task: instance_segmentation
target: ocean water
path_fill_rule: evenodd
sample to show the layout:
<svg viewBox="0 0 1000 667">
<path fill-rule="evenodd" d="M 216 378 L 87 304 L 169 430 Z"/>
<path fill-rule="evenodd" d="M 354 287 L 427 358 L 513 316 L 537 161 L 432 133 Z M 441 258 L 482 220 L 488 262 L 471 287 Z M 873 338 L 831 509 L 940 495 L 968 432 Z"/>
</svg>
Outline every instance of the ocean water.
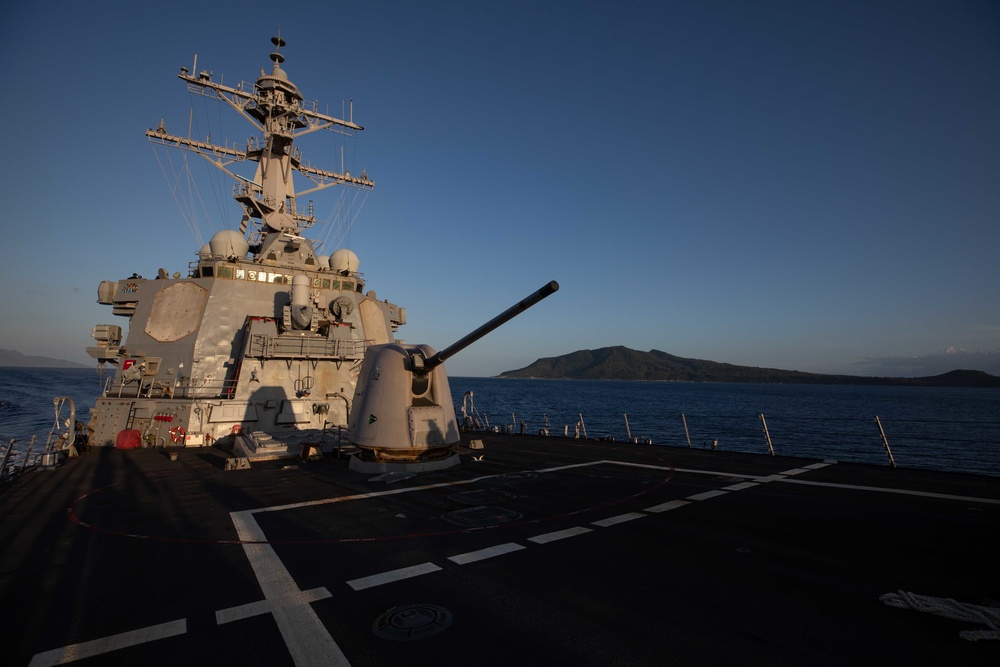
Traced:
<svg viewBox="0 0 1000 667">
<path fill-rule="evenodd" d="M 875 416 L 879 417 L 896 466 L 965 472 L 1000 476 L 1000 389 L 888 387 L 825 385 L 698 383 L 565 380 L 527 380 L 455 377 L 448 380 L 460 414 L 462 396 L 470 390 L 481 421 L 497 426 L 512 425 L 516 433 L 524 420 L 526 433 L 536 433 L 549 421 L 550 433 L 575 435 L 578 421 L 589 438 L 650 439 L 655 446 L 689 447 L 710 448 L 715 440 L 720 450 L 769 454 L 768 441 L 759 415 L 763 414 L 775 454 L 887 465 L 889 460 Z"/>
<path fill-rule="evenodd" d="M 57 369 L 0 367 L 0 460 L 4 454 L 11 439 L 15 440 L 11 461 L 20 463 L 18 456 L 23 457 L 33 436 L 38 436 L 32 452 L 32 459 L 43 450 L 56 418 L 53 396 L 68 396 L 73 398 L 76 408 L 76 420 L 87 422 L 90 412 L 101 389 L 101 380 L 95 369 Z"/>
<path fill-rule="evenodd" d="M 1000 476 L 1000 390 L 993 389 L 710 383 L 680 383 L 562 380 L 515 380 L 491 378 L 451 377 L 449 381 L 459 415 L 465 392 L 472 392 L 474 406 L 482 423 L 518 431 L 523 420 L 526 433 L 536 433 L 547 424 L 552 435 L 574 434 L 577 427 L 590 438 L 649 439 L 656 446 L 707 447 L 715 441 L 720 450 L 768 454 L 768 444 L 759 415 L 764 415 L 775 454 L 888 465 L 888 456 L 874 417 L 879 417 L 898 467 L 946 470 Z M 0 368 L 0 457 L 11 439 L 16 439 L 14 452 L 22 456 L 33 434 L 39 436 L 33 454 L 39 453 L 54 422 L 53 396 L 70 396 L 76 401 L 77 419 L 85 422 L 103 381 L 94 369 Z"/>
</svg>

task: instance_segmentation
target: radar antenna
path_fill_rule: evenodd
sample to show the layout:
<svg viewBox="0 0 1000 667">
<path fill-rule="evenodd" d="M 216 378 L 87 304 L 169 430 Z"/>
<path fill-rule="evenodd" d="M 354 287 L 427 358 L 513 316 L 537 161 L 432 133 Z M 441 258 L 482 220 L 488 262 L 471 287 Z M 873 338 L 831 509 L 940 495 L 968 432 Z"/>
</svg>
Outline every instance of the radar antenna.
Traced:
<svg viewBox="0 0 1000 667">
<path fill-rule="evenodd" d="M 183 66 L 178 77 L 187 83 L 189 91 L 224 101 L 262 133 L 263 139 L 252 138 L 245 146 L 226 146 L 167 133 L 164 123 L 145 132 L 151 143 L 177 147 L 194 152 L 235 180 L 234 198 L 245 209 L 241 231 L 246 232 L 247 223 L 253 219 L 264 237 L 275 232 L 296 235 L 316 222 L 310 206 L 301 211 L 296 202 L 297 197 L 338 185 L 370 190 L 375 186 L 363 169 L 360 176 L 353 176 L 347 171 L 340 172 L 315 168 L 303 162 L 300 149 L 294 145 L 296 137 L 325 129 L 349 136 L 365 128 L 350 121 L 317 112 L 315 102 L 306 104 L 297 86 L 291 82 L 281 65 L 286 60 L 280 49 L 287 43 L 278 35 L 270 40 L 275 47 L 270 56 L 273 65 L 270 73 L 263 72 L 252 85 L 244 83 L 234 87 L 213 81 L 210 73 L 196 74 Z M 257 162 L 254 178 L 243 177 L 231 171 L 234 164 L 248 161 Z M 291 178 L 294 170 L 313 183 L 307 189 L 296 192 Z"/>
</svg>

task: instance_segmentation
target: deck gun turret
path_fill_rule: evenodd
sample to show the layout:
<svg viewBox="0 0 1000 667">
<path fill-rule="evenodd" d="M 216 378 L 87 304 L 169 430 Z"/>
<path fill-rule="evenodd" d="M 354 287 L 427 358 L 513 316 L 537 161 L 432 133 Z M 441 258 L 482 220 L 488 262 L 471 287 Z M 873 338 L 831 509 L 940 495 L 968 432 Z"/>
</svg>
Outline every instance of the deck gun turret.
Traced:
<svg viewBox="0 0 1000 667">
<path fill-rule="evenodd" d="M 349 440 L 363 451 L 351 461 L 351 468 L 364 471 L 389 470 L 392 463 L 411 469 L 416 465 L 424 469 L 444 468 L 459 463 L 453 447 L 460 437 L 449 385 L 443 364 L 451 357 L 558 290 L 558 282 L 552 281 L 438 353 L 431 346 L 394 343 L 370 346 L 366 351 L 355 393 L 349 421 Z"/>
</svg>

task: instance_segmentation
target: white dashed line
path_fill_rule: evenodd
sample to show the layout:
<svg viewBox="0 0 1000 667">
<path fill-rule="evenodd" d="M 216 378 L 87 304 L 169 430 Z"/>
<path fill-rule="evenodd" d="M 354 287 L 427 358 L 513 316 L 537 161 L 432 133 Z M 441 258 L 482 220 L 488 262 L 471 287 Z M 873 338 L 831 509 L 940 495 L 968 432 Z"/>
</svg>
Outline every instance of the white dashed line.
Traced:
<svg viewBox="0 0 1000 667">
<path fill-rule="evenodd" d="M 348 586 L 357 591 L 393 582 L 418 576 L 441 570 L 442 568 L 432 563 L 428 562 L 422 564 L 398 569 L 377 574 L 352 580 L 346 582 Z"/>
<path fill-rule="evenodd" d="M 690 502 L 686 500 L 673 500 L 662 504 L 643 509 L 643 511 L 647 513 L 659 513 L 675 509 L 690 504 Z"/>
<path fill-rule="evenodd" d="M 758 482 L 745 482 L 723 487 L 723 490 L 728 491 L 739 491 L 754 487 L 761 484 Z"/>
<path fill-rule="evenodd" d="M 96 656 L 113 651 L 157 640 L 185 634 L 187 630 L 186 618 L 94 640 L 71 645 L 36 654 L 29 663 L 29 667 L 38 667 L 62 664 Z"/>
<path fill-rule="evenodd" d="M 593 522 L 590 524 L 602 527 L 607 527 L 647 516 L 645 514 L 632 512 L 615 516 Z"/>
<path fill-rule="evenodd" d="M 447 559 L 457 564 L 462 565 L 525 549 L 525 546 L 515 543 L 506 543 L 491 547 L 450 557 Z"/>
<path fill-rule="evenodd" d="M 687 497 L 688 500 L 695 501 L 702 501 L 721 496 L 726 495 L 729 491 L 717 490 L 713 490 L 693 495 Z"/>
<path fill-rule="evenodd" d="M 592 529 L 581 526 L 575 527 L 543 534 L 528 538 L 528 540 L 537 544 L 544 544 L 555 541 L 587 533 L 592 532 Z"/>
</svg>

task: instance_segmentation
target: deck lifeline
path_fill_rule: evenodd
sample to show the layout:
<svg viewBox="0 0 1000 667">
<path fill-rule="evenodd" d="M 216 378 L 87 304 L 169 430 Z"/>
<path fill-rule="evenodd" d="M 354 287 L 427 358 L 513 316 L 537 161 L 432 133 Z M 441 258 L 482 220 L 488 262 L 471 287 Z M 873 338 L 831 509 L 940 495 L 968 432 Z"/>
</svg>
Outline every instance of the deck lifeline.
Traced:
<svg viewBox="0 0 1000 667">
<path fill-rule="evenodd" d="M 4 627 L 17 628 L 8 651 L 16 664 L 62 664 L 89 656 L 89 664 L 177 664 L 182 661 L 260 664 L 451 664 L 457 655 L 474 655 L 480 664 L 505 664 L 522 658 L 583 664 L 702 664 L 706 663 L 839 664 L 880 661 L 915 664 L 995 664 L 1000 644 L 959 640 L 964 624 L 881 605 L 879 595 L 901 589 L 975 603 L 1000 599 L 1000 582 L 988 544 L 1000 523 L 1000 483 L 996 479 L 721 452 L 476 434 L 487 443 L 482 462 L 465 455 L 461 467 L 387 485 L 348 471 L 342 461 L 269 465 L 248 471 L 222 472 L 220 450 L 184 450 L 176 463 L 153 451 L 98 450 L 56 470 L 28 473 L 0 495 L 0 590 Z M 452 625 L 436 635 L 413 641 L 390 641 L 374 634 L 372 624 L 386 609 L 414 603 L 440 604 L 455 616 Z M 503 506 L 521 516 L 503 526 L 460 529 L 441 518 L 460 507 L 450 495 L 477 488 L 503 490 L 514 497 Z"/>
</svg>

